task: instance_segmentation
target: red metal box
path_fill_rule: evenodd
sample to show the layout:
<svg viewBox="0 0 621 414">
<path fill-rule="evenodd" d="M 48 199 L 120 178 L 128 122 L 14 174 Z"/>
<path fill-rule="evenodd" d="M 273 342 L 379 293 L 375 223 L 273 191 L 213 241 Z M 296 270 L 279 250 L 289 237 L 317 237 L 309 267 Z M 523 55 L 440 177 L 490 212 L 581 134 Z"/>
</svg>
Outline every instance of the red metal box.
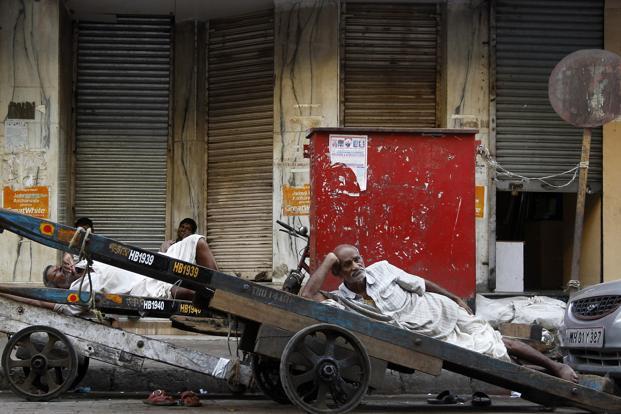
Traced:
<svg viewBox="0 0 621 414">
<path fill-rule="evenodd" d="M 474 179 L 475 157 L 475 130 L 418 129 L 315 128 L 308 132 L 309 144 L 311 195 L 310 215 L 311 237 L 311 266 L 314 270 L 327 253 L 339 244 L 346 243 L 358 246 L 367 265 L 383 259 L 409 272 L 429 279 L 463 297 L 474 296 L 476 282 L 475 255 L 475 188 Z M 331 275 L 323 288 L 332 289 L 338 286 L 339 281 Z"/>
</svg>

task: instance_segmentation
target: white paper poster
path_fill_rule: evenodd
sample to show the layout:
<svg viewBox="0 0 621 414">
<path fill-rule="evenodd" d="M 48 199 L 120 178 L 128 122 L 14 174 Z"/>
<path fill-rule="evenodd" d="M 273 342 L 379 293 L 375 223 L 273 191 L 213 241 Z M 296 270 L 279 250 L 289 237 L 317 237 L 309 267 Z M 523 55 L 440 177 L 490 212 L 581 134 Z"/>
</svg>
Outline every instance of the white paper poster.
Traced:
<svg viewBox="0 0 621 414">
<path fill-rule="evenodd" d="M 365 135 L 331 135 L 329 141 L 330 161 L 332 165 L 341 163 L 352 169 L 356 177 L 360 191 L 365 191 L 367 186 L 367 151 L 368 137 Z"/>
<path fill-rule="evenodd" d="M 28 126 L 27 122 L 23 120 L 11 119 L 7 119 L 5 122 L 5 150 L 8 152 L 12 152 L 17 150 L 21 148 L 26 148 L 28 145 Z"/>
</svg>

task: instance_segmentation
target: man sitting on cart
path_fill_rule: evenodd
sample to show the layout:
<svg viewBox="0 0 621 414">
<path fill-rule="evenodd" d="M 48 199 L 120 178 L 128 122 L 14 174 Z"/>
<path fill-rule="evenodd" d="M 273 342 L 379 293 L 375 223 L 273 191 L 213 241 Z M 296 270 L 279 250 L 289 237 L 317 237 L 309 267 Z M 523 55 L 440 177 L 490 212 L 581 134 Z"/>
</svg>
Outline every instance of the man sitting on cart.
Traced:
<svg viewBox="0 0 621 414">
<path fill-rule="evenodd" d="M 193 219 L 188 217 L 181 220 L 177 229 L 177 237 L 174 241 L 173 239 L 164 241 L 161 245 L 159 251 L 162 252 L 166 252 L 170 246 L 171 246 L 175 243 L 179 242 L 187 237 L 195 234 L 197 230 L 197 223 Z"/>
<path fill-rule="evenodd" d="M 43 282 L 47 287 L 86 291 L 90 291 L 89 279 L 92 283 L 92 290 L 96 292 L 168 299 L 193 300 L 194 291 L 96 261 L 95 260 L 87 273 L 85 261 L 75 264 L 69 262 L 65 254 L 62 266 L 50 265 L 43 270 Z M 167 251 L 158 253 L 167 256 L 213 269 L 218 270 L 216 261 L 204 237 L 196 234 L 191 234 L 170 246 Z M 83 307 L 76 305 L 53 304 L 45 302 L 37 301 L 36 305 L 51 308 L 60 313 L 68 315 L 78 315 L 88 311 Z"/>
<path fill-rule="evenodd" d="M 509 354 L 524 361 L 543 367 L 556 376 L 569 381 L 578 382 L 578 375 L 567 365 L 554 361 L 523 342 L 502 337 L 488 322 L 473 315 L 471 310 L 464 300 L 430 281 L 408 273 L 385 261 L 375 263 L 366 268 L 358 250 L 355 246 L 343 244 L 338 246 L 328 254 L 300 292 L 303 297 L 335 306 L 342 306 L 336 299 L 343 298 L 366 303 L 376 308 L 383 314 L 391 317 L 391 322 L 401 327 L 499 359 L 510 360 Z M 337 291 L 330 293 L 319 290 L 330 271 L 337 277 L 343 280 Z"/>
</svg>

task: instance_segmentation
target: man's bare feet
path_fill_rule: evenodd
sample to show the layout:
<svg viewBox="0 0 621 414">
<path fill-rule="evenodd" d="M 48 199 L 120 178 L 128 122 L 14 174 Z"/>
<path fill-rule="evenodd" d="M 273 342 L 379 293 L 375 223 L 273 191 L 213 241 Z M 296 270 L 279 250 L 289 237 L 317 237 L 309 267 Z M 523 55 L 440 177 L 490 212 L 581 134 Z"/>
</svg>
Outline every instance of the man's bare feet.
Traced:
<svg viewBox="0 0 621 414">
<path fill-rule="evenodd" d="M 552 374 L 562 379 L 575 383 L 579 383 L 579 378 L 576 372 L 569 366 L 561 363 L 557 363 L 556 368 L 552 369 Z"/>
</svg>

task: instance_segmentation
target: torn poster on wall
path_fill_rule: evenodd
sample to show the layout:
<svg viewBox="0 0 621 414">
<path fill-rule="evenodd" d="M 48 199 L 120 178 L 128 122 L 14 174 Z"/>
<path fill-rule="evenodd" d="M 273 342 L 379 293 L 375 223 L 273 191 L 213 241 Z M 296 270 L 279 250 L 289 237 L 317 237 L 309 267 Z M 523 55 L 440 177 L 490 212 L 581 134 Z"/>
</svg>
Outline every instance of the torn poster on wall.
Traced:
<svg viewBox="0 0 621 414">
<path fill-rule="evenodd" d="M 306 184 L 300 187 L 283 186 L 283 215 L 288 216 L 300 216 L 309 215 L 310 205 L 310 184 Z"/>
<path fill-rule="evenodd" d="M 15 153 L 33 150 L 40 151 L 49 149 L 49 145 L 44 145 L 44 140 L 49 138 L 46 131 L 47 127 L 42 122 L 28 119 L 6 119 L 4 122 L 5 135 L 4 146 L 5 153 Z"/>
<path fill-rule="evenodd" d="M 12 119 L 7 119 L 5 122 L 5 148 L 6 152 L 13 152 L 19 149 L 25 149 L 28 145 L 28 122 L 24 120 Z"/>
<path fill-rule="evenodd" d="M 354 172 L 360 191 L 365 191 L 367 186 L 367 150 L 368 136 L 364 135 L 343 135 L 331 134 L 329 138 L 330 163 L 332 165 L 340 163 L 345 165 L 350 168 Z"/>
<path fill-rule="evenodd" d="M 475 218 L 485 218 L 485 200 L 486 186 L 475 186 Z"/>
</svg>

